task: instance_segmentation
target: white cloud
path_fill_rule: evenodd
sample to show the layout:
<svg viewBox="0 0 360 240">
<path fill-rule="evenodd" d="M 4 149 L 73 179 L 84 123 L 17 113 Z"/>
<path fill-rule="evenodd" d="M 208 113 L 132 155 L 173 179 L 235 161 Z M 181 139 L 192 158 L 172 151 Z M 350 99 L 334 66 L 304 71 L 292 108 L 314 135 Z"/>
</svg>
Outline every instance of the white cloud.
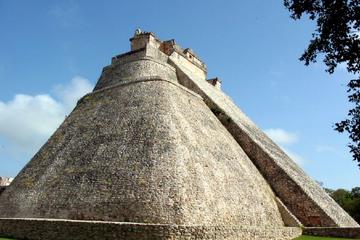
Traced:
<svg viewBox="0 0 360 240">
<path fill-rule="evenodd" d="M 56 129 L 61 123 L 69 112 L 75 105 L 77 100 L 86 93 L 92 90 L 92 86 L 87 79 L 79 77 L 74 77 L 68 85 L 63 86 L 61 85 L 57 86 L 55 91 L 59 98 L 58 100 L 47 93 L 33 96 L 24 94 L 16 94 L 13 99 L 7 102 L 0 101 L 0 137 L 10 143 L 8 147 L 12 148 L 12 151 L 19 151 L 32 152 L 38 148 Z"/>
<path fill-rule="evenodd" d="M 335 148 L 331 147 L 332 146 L 323 145 L 320 145 L 316 146 L 315 150 L 320 153 L 329 152 L 336 152 Z"/>
<path fill-rule="evenodd" d="M 283 151 L 294 161 L 298 164 L 303 166 L 306 161 L 303 157 L 296 153 L 295 153 L 287 148 L 283 147 L 282 146 Z"/>
<path fill-rule="evenodd" d="M 0 135 L 22 148 L 26 149 L 29 145 L 36 144 L 46 136 L 48 136 L 60 123 L 63 118 L 65 112 L 61 104 L 57 102 L 48 95 L 40 95 L 32 96 L 21 94 L 17 94 L 12 100 L 6 103 L 0 101 Z"/>
<path fill-rule="evenodd" d="M 285 130 L 283 129 L 277 128 L 275 129 L 266 129 L 264 132 L 274 141 L 278 144 L 289 145 L 294 143 L 298 141 L 298 137 L 296 133 L 292 133 Z"/>
<path fill-rule="evenodd" d="M 79 76 L 75 76 L 71 81 L 70 84 L 63 86 L 65 85 L 59 85 L 55 86 L 55 93 L 60 99 L 67 111 L 70 111 L 74 106 L 79 98 L 89 92 L 91 92 L 94 86 L 86 79 Z"/>
<path fill-rule="evenodd" d="M 306 162 L 304 158 L 298 154 L 294 152 L 287 147 L 284 147 L 291 145 L 299 141 L 298 135 L 295 133 L 289 132 L 283 129 L 279 128 L 270 128 L 272 129 L 267 129 L 263 131 L 272 139 L 272 140 L 278 144 L 281 148 L 291 159 L 297 163 L 297 164 L 302 165 Z"/>
</svg>

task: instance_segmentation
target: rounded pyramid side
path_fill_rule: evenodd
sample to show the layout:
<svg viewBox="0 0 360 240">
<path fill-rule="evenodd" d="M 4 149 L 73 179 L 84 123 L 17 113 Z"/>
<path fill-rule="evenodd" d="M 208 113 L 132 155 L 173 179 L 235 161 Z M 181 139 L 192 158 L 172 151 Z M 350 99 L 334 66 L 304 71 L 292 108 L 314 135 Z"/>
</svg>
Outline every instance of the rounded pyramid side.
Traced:
<svg viewBox="0 0 360 240">
<path fill-rule="evenodd" d="M 126 82 L 95 92 L 84 97 L 65 121 L 16 178 L 12 184 L 0 197 L 0 217 L 15 218 L 52 218 L 171 224 L 237 225 L 248 226 L 284 226 L 275 201 L 275 197 L 267 183 L 241 148 L 203 101 L 200 97 L 177 84 L 175 79 L 154 78 Z"/>
</svg>

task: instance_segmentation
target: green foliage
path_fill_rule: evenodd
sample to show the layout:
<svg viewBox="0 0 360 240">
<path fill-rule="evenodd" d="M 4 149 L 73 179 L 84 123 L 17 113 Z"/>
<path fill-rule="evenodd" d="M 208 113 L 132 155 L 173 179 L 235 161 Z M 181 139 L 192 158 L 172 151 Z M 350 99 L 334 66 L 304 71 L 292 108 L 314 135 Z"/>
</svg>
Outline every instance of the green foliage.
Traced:
<svg viewBox="0 0 360 240">
<path fill-rule="evenodd" d="M 351 190 L 351 194 L 355 197 L 360 198 L 360 187 L 356 187 Z"/>
<path fill-rule="evenodd" d="M 356 187 L 349 191 L 342 189 L 335 190 L 328 189 L 328 193 L 348 214 L 354 218 L 354 220 L 360 223 L 360 187 Z"/>
<path fill-rule="evenodd" d="M 348 205 L 352 198 L 351 197 L 351 193 L 348 191 L 344 189 L 339 189 L 335 191 L 331 194 L 332 197 L 339 205 L 344 206 Z"/>
<path fill-rule="evenodd" d="M 327 70 L 331 75 L 339 64 L 345 64 L 348 72 L 354 75 L 355 79 L 349 80 L 347 85 L 349 94 L 348 98 L 349 102 L 354 104 L 354 108 L 349 110 L 348 114 L 348 118 L 335 124 L 335 130 L 342 132 L 347 132 L 351 141 L 349 145 L 353 158 L 357 162 L 360 168 L 360 0 L 284 0 L 284 5 L 291 13 L 291 17 L 296 20 L 301 18 L 305 14 L 312 20 L 318 24 L 307 48 L 300 58 L 307 65 L 316 61 L 319 56 L 323 57 L 323 61 L 327 67 Z"/>
</svg>

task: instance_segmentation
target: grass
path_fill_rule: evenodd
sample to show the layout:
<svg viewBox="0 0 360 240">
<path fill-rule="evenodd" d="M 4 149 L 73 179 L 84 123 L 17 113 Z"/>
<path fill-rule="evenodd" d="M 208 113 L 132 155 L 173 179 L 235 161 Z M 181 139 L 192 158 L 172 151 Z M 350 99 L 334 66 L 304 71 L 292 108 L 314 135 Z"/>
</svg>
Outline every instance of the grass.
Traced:
<svg viewBox="0 0 360 240">
<path fill-rule="evenodd" d="M 324 237 L 320 237 L 306 236 L 302 236 L 295 239 L 296 240 L 350 240 L 352 239 L 344 238 L 338 238 Z"/>
</svg>

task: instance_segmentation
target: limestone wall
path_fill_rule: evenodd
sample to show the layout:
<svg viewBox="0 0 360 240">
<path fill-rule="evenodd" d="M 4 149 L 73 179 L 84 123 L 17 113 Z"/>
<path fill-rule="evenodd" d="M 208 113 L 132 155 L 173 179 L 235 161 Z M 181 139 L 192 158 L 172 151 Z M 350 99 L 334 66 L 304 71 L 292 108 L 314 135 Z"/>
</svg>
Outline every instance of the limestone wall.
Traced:
<svg viewBox="0 0 360 240">
<path fill-rule="evenodd" d="M 343 238 L 360 239 L 360 228 L 358 227 L 343 227 L 345 228 L 335 227 L 331 228 L 331 227 L 324 228 L 310 227 L 311 228 L 306 228 L 303 230 L 303 234 L 306 235 L 316 236 L 323 237 L 330 237 Z"/>
<path fill-rule="evenodd" d="M 132 51 L 143 48 L 147 46 L 150 46 L 155 48 L 159 48 L 161 43 L 161 41 L 157 39 L 153 32 L 145 32 L 143 33 L 137 34 L 136 33 L 134 37 L 130 39 L 131 45 L 131 49 Z"/>
<path fill-rule="evenodd" d="M 19 175 L 10 187 L 0 198 L 0 217 L 85 219 L 149 223 L 211 225 L 274 226 L 283 227 L 283 222 L 275 201 L 275 197 L 267 183 L 241 148 L 206 105 L 201 98 L 166 80 L 150 81 L 130 81 L 116 87 L 95 92 L 83 98 L 75 109 L 50 139 Z"/>
<path fill-rule="evenodd" d="M 94 90 L 98 90 L 102 88 L 111 86 L 128 80 L 157 76 L 167 80 L 177 82 L 177 80 L 175 68 L 170 65 L 166 62 L 167 58 L 168 57 L 164 58 L 164 54 L 159 51 L 149 47 L 131 53 L 120 56 L 114 60 L 111 65 L 104 68 L 99 80 L 98 81 Z"/>
<path fill-rule="evenodd" d="M 111 240 L 115 239 L 120 240 L 161 240 L 165 239 L 180 240 L 202 240 L 206 239 L 211 240 L 255 240 L 289 240 L 301 235 L 301 228 L 295 228 L 252 227 L 244 226 L 197 226 L 149 224 L 88 221 L 80 221 L 41 219 L 0 219 L 0 235 L 11 237 L 18 239 L 39 240 L 62 240 L 66 239 L 77 240 L 85 240 L 94 239 Z"/>
<path fill-rule="evenodd" d="M 187 61 L 182 56 L 174 52 L 169 58 L 170 63 L 176 68 L 179 82 L 185 86 L 201 95 L 209 107 L 218 117 L 267 180 L 275 192 L 290 211 L 306 226 L 340 226 L 344 227 L 349 226 L 358 227 L 359 225 L 314 181 L 308 177 L 300 167 L 294 162 L 268 137 L 234 104 L 232 100 L 221 91 L 207 83 L 203 78 L 194 72 L 195 66 L 183 63 Z"/>
</svg>

